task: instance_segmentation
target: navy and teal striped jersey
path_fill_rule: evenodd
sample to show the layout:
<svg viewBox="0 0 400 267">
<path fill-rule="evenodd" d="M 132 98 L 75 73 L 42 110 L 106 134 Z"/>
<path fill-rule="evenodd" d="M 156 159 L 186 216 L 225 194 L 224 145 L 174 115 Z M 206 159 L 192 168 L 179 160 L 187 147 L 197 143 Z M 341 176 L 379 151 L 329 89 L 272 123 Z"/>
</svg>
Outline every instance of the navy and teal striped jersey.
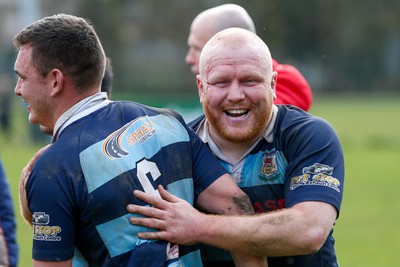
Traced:
<svg viewBox="0 0 400 267">
<path fill-rule="evenodd" d="M 134 102 L 120 101 L 113 102 L 69 124 L 59 135 L 57 140 L 39 157 L 32 170 L 26 186 L 29 208 L 33 215 L 33 258 L 42 261 L 60 261 L 72 259 L 75 250 L 74 266 L 202 266 L 198 246 L 180 246 L 163 241 L 138 240 L 137 233 L 152 230 L 141 226 L 132 226 L 127 219 L 133 214 L 127 213 L 126 206 L 130 203 L 146 205 L 133 196 L 133 190 L 138 189 L 158 196 L 157 185 L 163 185 L 168 191 L 193 204 L 197 196 L 226 171 L 215 158 L 209 149 L 195 133 L 187 126 L 179 115 L 171 110 L 151 108 Z"/>
<path fill-rule="evenodd" d="M 339 213 L 342 199 L 344 176 L 344 160 L 341 145 L 336 133 L 328 122 L 292 106 L 278 105 L 274 108 L 273 127 L 269 126 L 261 139 L 238 163 L 233 164 L 223 159 L 223 154 L 215 147 L 204 129 L 204 115 L 189 123 L 211 148 L 222 164 L 232 175 L 242 190 L 249 196 L 256 212 L 261 213 L 289 207 L 304 201 L 319 201 L 328 203 L 334 206 Z M 334 240 L 331 233 L 320 251 L 312 255 L 285 257 L 268 257 L 269 266 L 290 267 L 337 266 L 336 254 L 334 248 Z M 205 263 L 211 261 L 225 261 L 231 258 L 229 254 L 220 250 L 206 248 L 201 250 Z"/>
</svg>

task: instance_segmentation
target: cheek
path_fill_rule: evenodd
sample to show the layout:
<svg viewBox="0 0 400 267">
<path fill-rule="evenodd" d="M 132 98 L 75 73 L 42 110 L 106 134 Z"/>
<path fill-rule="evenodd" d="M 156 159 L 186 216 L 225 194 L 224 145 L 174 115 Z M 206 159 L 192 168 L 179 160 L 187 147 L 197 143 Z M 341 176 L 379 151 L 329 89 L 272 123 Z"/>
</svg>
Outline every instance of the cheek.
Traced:
<svg viewBox="0 0 400 267">
<path fill-rule="evenodd" d="M 225 95 L 223 90 L 208 89 L 204 94 L 204 99 L 208 106 L 215 108 L 218 108 L 223 102 L 225 98 L 226 100 L 226 95 Z"/>
<path fill-rule="evenodd" d="M 248 94 L 247 96 L 252 102 L 257 103 L 264 105 L 266 104 L 269 105 L 274 102 L 274 96 L 272 91 L 264 91 L 267 89 L 263 88 L 262 88 L 255 90 L 252 94 Z"/>
<path fill-rule="evenodd" d="M 198 65 L 199 63 L 200 52 L 197 52 L 197 51 L 193 53 L 193 59 L 195 64 Z"/>
</svg>

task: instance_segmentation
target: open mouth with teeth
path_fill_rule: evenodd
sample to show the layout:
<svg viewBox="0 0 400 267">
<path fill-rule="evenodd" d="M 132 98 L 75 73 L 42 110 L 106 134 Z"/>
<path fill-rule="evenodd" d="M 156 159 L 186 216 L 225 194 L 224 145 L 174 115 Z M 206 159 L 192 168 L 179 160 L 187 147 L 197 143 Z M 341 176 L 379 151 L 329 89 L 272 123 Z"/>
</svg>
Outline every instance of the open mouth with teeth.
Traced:
<svg viewBox="0 0 400 267">
<path fill-rule="evenodd" d="M 227 116 L 234 117 L 239 117 L 244 116 L 248 114 L 249 110 L 245 109 L 236 109 L 232 110 L 226 110 L 225 113 Z"/>
</svg>

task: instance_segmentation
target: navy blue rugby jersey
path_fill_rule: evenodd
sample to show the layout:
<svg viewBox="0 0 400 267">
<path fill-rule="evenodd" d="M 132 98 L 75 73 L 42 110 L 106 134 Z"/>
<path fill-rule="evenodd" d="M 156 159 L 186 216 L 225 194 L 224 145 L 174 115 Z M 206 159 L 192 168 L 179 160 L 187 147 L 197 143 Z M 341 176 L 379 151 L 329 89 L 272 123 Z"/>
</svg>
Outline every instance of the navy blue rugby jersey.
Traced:
<svg viewBox="0 0 400 267">
<path fill-rule="evenodd" d="M 16 267 L 18 262 L 19 247 L 16 241 L 16 226 L 14 208 L 13 200 L 11 194 L 9 184 L 1 159 L 0 160 L 0 266 L 5 266 Z"/>
<path fill-rule="evenodd" d="M 322 201 L 333 205 L 339 213 L 342 199 L 344 178 L 344 159 L 340 142 L 335 131 L 328 122 L 293 106 L 277 105 L 278 111 L 272 132 L 266 132 L 264 136 L 236 167 L 221 159 L 221 164 L 228 170 L 235 179 L 242 190 L 249 196 L 256 212 L 260 213 L 293 206 L 298 203 L 306 201 Z M 338 266 L 334 246 L 332 232 L 319 252 L 312 255 L 285 257 L 272 257 L 268 259 L 269 266 L 291 267 Z M 201 249 L 204 263 L 215 261 L 225 261 L 230 260 L 230 255 L 226 252 L 214 248 L 206 247 Z M 203 115 L 188 124 L 197 132 L 204 119 Z M 267 142 L 266 135 L 272 136 L 272 142 Z"/>
<path fill-rule="evenodd" d="M 208 148 L 174 111 L 147 107 L 135 102 L 114 102 L 68 125 L 60 134 L 56 142 L 43 153 L 34 166 L 26 186 L 29 207 L 33 215 L 33 259 L 47 261 L 67 260 L 73 257 L 75 248 L 80 257 L 74 258 L 74 266 L 178 266 L 202 266 L 198 246 L 179 246 L 163 241 L 139 240 L 136 233 L 153 230 L 140 226 L 132 226 L 127 219 L 133 214 L 127 214 L 126 207 L 129 203 L 145 205 L 131 194 L 135 188 L 158 196 L 157 186 L 161 184 L 170 192 L 193 204 L 197 196 L 226 171 L 219 163 Z"/>
</svg>

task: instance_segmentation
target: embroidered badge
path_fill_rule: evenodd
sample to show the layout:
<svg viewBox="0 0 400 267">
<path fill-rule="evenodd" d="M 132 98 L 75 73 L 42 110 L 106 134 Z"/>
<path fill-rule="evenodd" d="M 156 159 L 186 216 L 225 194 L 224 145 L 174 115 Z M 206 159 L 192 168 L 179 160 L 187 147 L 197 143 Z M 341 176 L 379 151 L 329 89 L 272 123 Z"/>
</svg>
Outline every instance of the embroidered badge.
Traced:
<svg viewBox="0 0 400 267">
<path fill-rule="evenodd" d="M 261 175 L 258 177 L 262 180 L 267 181 L 272 181 L 278 179 L 280 175 L 279 176 L 276 160 L 276 154 L 275 150 L 271 151 L 265 151 L 263 155 L 262 163 L 260 173 L 261 171 Z"/>
<path fill-rule="evenodd" d="M 316 163 L 311 166 L 306 167 L 302 169 L 303 175 L 292 177 L 290 185 L 290 190 L 294 190 L 301 186 L 311 186 L 309 185 L 315 186 L 315 185 L 319 186 L 323 186 L 331 188 L 340 193 L 340 182 L 338 179 L 331 176 L 333 173 L 334 168 L 330 166 L 320 163 Z"/>
</svg>

